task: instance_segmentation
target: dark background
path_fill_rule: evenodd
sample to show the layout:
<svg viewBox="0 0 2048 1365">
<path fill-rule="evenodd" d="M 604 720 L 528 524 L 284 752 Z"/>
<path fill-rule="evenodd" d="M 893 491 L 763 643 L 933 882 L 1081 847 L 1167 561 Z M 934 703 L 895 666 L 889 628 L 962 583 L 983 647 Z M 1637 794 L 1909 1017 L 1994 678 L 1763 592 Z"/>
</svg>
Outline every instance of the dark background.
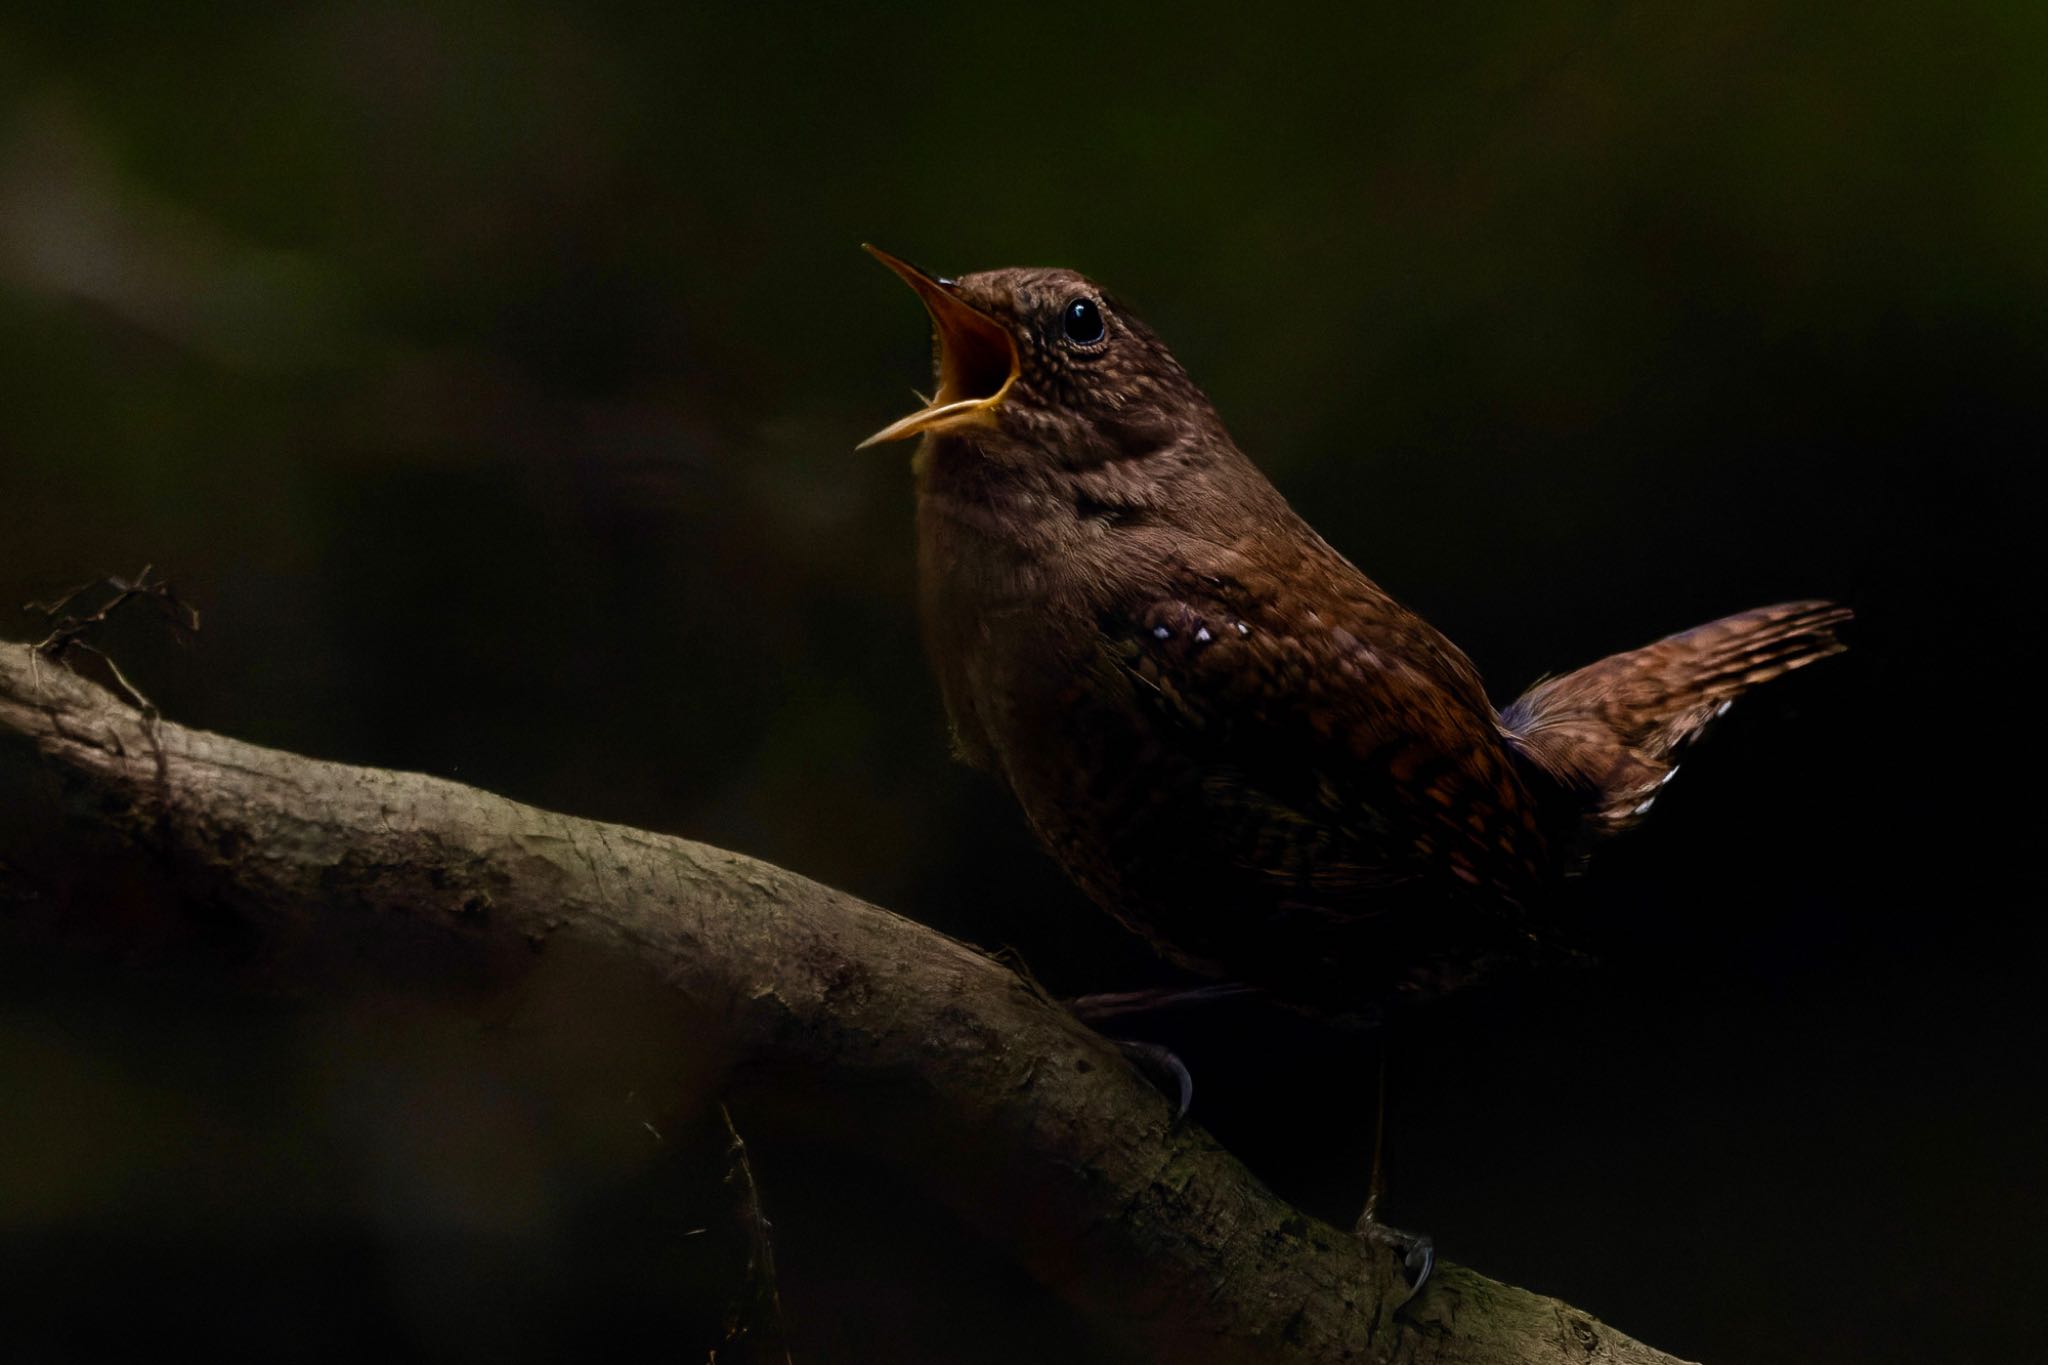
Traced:
<svg viewBox="0 0 2048 1365">
<path fill-rule="evenodd" d="M 2048 295 L 2048 10 L 2039 5 L 1462 5 L 1191 11 L 1183 7 L 434 4 L 21 6 L 0 10 L 0 606 L 155 562 L 207 618 L 190 650 L 142 627 L 112 637 L 126 669 L 175 719 L 315 755 L 440 773 L 562 810 L 681 833 L 771 859 L 985 945 L 1012 945 L 1058 990 L 1115 989 L 1167 979 L 1039 858 L 1002 794 L 950 761 L 916 632 L 907 451 L 850 452 L 926 377 L 922 313 L 855 245 L 870 238 L 938 270 L 1063 263 L 1103 279 L 1165 335 L 1261 464 L 1328 538 L 1467 648 L 1504 699 L 1537 676 L 1726 612 L 1790 596 L 1835 595 L 1859 609 L 1855 652 L 1747 702 L 1692 759 L 1651 822 L 1574 891 L 1603 965 L 1509 985 L 1361 1039 L 1245 1004 L 1154 1022 L 1198 1076 L 1197 1119 L 1314 1213 L 1348 1221 L 1361 1195 L 1377 1057 L 1390 1061 L 1391 1217 L 1487 1273 L 1564 1297 L 1669 1351 L 1719 1361 L 1974 1361 L 2036 1350 L 2044 1255 L 2034 679 L 2017 657 L 2038 619 L 2031 569 Z M 445 1021 L 244 1000 L 223 985 L 10 946 L 0 976 L 0 1328 L 33 1359 L 200 1343 L 223 1355 L 692 1353 L 726 1292 L 701 1162 L 649 1158 L 635 1111 L 546 1107 L 528 1069 Z M 1093 1359 L 1066 1312 L 938 1212 L 819 1145 L 756 1144 L 799 1361 Z"/>
</svg>

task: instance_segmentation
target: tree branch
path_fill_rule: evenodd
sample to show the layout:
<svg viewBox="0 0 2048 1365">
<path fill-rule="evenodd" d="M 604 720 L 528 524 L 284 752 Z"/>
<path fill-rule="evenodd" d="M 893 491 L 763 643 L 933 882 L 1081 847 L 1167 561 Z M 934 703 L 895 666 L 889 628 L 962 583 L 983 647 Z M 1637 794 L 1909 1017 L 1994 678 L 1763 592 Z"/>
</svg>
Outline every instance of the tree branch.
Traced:
<svg viewBox="0 0 2048 1365">
<path fill-rule="evenodd" d="M 1561 1303 L 1443 1264 L 1420 1300 L 1395 1317 L 1402 1290 L 1391 1255 L 1288 1207 L 1197 1127 L 1173 1124 L 1168 1106 L 1109 1047 L 1020 974 L 944 935 L 773 866 L 687 840 L 542 811 L 442 779 L 312 760 L 159 721 L 21 645 L 0 642 L 0 868 L 38 874 L 37 825 L 86 832 L 123 856 L 146 859 L 148 881 L 235 930 L 209 933 L 273 980 L 311 989 L 354 970 L 406 970 L 449 992 L 504 990 L 565 954 L 596 957 L 665 1001 L 667 1036 L 652 1041 L 679 1070 L 799 1067 L 815 1083 L 803 1106 L 929 1190 L 1139 1357 L 1186 1361 L 1667 1362 L 1671 1360 Z"/>
</svg>

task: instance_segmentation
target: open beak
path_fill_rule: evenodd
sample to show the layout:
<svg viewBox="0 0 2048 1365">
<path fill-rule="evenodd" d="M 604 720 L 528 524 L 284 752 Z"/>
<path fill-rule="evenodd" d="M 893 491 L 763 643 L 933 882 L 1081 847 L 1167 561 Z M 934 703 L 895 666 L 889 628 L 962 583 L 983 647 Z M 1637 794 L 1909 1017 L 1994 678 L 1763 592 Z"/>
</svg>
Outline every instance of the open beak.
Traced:
<svg viewBox="0 0 2048 1365">
<path fill-rule="evenodd" d="M 873 245 L 863 244 L 864 249 L 902 278 L 919 295 L 932 319 L 939 350 L 939 385 L 933 398 L 925 408 L 897 420 L 860 443 L 859 449 L 924 433 L 993 422 L 993 413 L 1019 375 L 1020 359 L 1014 340 L 1000 322 L 961 300 L 949 286 Z"/>
</svg>

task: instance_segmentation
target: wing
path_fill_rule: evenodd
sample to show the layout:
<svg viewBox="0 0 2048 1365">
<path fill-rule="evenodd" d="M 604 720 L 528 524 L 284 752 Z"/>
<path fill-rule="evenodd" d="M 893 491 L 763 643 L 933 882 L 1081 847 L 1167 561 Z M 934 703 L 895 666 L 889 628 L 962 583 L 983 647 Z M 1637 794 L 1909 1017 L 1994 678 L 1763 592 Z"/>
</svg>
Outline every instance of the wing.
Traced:
<svg viewBox="0 0 2048 1365">
<path fill-rule="evenodd" d="M 1134 602 L 1102 619 L 1102 661 L 1173 736 L 1171 747 L 1197 756 L 1182 772 L 1211 839 L 1241 868 L 1291 904 L 1345 919 L 1372 914 L 1390 887 L 1421 887 L 1525 901 L 1543 858 L 1535 811 L 1470 662 L 1443 637 L 1351 570 L 1336 592 L 1312 601 L 1271 592 L 1219 573 L 1200 577 L 1200 589 Z"/>
</svg>

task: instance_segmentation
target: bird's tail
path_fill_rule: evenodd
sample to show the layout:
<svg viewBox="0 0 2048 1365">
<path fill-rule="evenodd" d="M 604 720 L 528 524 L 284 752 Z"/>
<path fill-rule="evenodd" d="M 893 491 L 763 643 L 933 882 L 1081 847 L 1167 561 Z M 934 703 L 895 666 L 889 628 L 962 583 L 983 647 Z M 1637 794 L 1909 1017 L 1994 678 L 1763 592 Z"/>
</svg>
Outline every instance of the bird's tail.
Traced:
<svg viewBox="0 0 2048 1365">
<path fill-rule="evenodd" d="M 1850 609 L 1824 601 L 1798 601 L 1732 615 L 1539 683 L 1503 711 L 1502 720 L 1515 746 L 1542 770 L 1588 797 L 1587 833 L 1598 835 L 1626 829 L 1647 813 L 1661 785 L 1676 771 L 1675 754 L 1743 693 L 1780 675 L 1845 649 L 1836 630 L 1852 618 Z"/>
</svg>

